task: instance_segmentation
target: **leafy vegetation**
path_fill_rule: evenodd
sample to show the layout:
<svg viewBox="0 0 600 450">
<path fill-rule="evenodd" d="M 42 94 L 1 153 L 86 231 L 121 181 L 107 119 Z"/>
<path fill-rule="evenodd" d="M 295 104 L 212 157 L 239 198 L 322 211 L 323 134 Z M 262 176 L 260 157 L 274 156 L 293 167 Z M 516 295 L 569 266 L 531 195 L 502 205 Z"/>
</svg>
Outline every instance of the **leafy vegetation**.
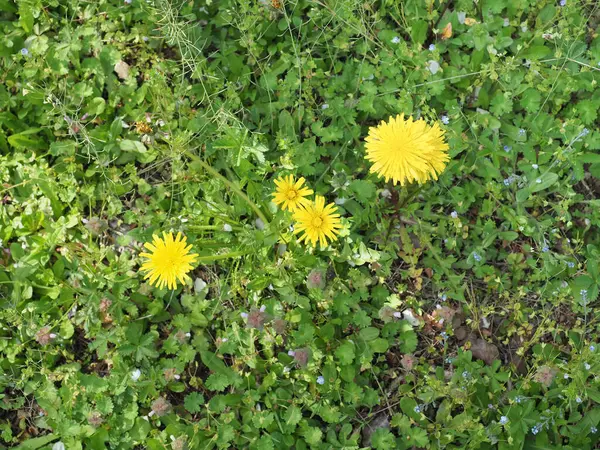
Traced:
<svg viewBox="0 0 600 450">
<path fill-rule="evenodd" d="M 0 444 L 25 449 L 113 449 L 312 448 L 585 449 L 597 446 L 600 425 L 599 254 L 600 133 L 598 127 L 600 65 L 599 7 L 596 1 L 426 0 L 360 2 L 355 0 L 95 0 L 0 0 L 0 387 Z M 449 163 L 437 181 L 399 187 L 370 174 L 364 142 L 370 128 L 399 113 L 441 124 L 449 147 Z M 338 237 L 324 248 L 297 241 L 292 214 L 273 204 L 274 180 L 287 175 L 306 178 L 306 185 L 335 206 L 342 219 Z M 149 285 L 141 271 L 143 244 L 165 231 L 183 232 L 198 257 L 189 283 L 172 291 Z"/>
</svg>

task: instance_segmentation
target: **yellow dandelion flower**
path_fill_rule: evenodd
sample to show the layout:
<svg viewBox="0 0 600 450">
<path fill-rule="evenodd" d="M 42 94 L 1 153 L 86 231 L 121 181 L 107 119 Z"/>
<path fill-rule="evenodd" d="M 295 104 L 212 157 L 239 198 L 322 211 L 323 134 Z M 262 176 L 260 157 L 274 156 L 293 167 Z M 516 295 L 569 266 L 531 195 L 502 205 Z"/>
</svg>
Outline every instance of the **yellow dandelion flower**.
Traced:
<svg viewBox="0 0 600 450">
<path fill-rule="evenodd" d="M 306 206 L 299 208 L 293 213 L 293 217 L 296 222 L 294 232 L 296 234 L 303 232 L 305 233 L 298 240 L 308 242 L 309 240 L 314 247 L 319 241 L 322 247 L 327 246 L 327 239 L 333 241 L 337 239 L 337 235 L 342 227 L 340 221 L 340 216 L 337 212 L 337 207 L 332 203 L 326 206 L 324 197 L 317 195 L 314 202 L 310 203 Z"/>
<path fill-rule="evenodd" d="M 378 126 L 369 128 L 369 134 L 366 140 L 366 159 L 373 163 L 370 171 L 376 173 L 387 181 L 392 178 L 394 185 L 399 181 L 402 186 L 415 181 L 420 184 L 432 179 L 437 180 L 438 174 L 444 170 L 449 159 L 447 152 L 448 146 L 444 139 L 444 132 L 436 122 L 431 126 L 421 119 L 414 121 L 411 116 L 406 120 L 402 114 L 390 118 L 388 122 L 382 121 Z"/>
<path fill-rule="evenodd" d="M 172 232 L 167 233 L 163 232 L 163 239 L 153 234 L 153 242 L 143 244 L 152 253 L 141 253 L 140 256 L 147 259 L 141 267 L 141 271 L 148 272 L 143 279 L 149 279 L 150 284 L 155 285 L 160 289 L 166 286 L 170 289 L 175 289 L 179 280 L 183 285 L 190 277 L 186 274 L 193 269 L 192 263 L 194 263 L 198 255 L 196 254 L 188 254 L 193 245 L 186 246 L 186 237 L 182 237 L 181 233 L 178 233 L 174 240 Z"/>
<path fill-rule="evenodd" d="M 310 201 L 306 197 L 309 195 L 313 194 L 313 191 L 307 187 L 302 187 L 306 180 L 302 177 L 295 181 L 293 176 L 289 174 L 288 178 L 284 177 L 274 180 L 277 187 L 275 192 L 272 194 L 274 198 L 273 200 L 275 204 L 280 205 L 283 210 L 295 211 L 302 206 L 310 205 Z"/>
</svg>

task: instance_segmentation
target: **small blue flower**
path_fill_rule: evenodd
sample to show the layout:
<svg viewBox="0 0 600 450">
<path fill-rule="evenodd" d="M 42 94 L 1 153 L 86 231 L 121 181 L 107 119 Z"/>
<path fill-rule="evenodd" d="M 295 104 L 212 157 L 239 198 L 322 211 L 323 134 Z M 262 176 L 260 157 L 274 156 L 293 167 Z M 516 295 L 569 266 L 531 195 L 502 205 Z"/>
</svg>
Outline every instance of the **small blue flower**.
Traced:
<svg viewBox="0 0 600 450">
<path fill-rule="evenodd" d="M 22 48 L 20 52 L 23 56 L 28 56 L 29 54 L 29 52 L 27 48 Z"/>
<path fill-rule="evenodd" d="M 538 424 L 531 428 L 531 430 L 532 434 L 537 435 L 541 429 L 542 427 L 542 425 L 540 424 Z"/>
<path fill-rule="evenodd" d="M 434 51 L 436 47 L 435 46 L 434 44 L 430 44 L 428 48 L 430 52 L 431 51 Z"/>
<path fill-rule="evenodd" d="M 453 362 L 453 358 L 447 357 L 445 360 L 446 363 L 448 364 L 452 364 Z"/>
<path fill-rule="evenodd" d="M 244 312 L 240 313 L 240 315 L 242 318 L 247 319 L 248 317 L 248 313 Z"/>
<path fill-rule="evenodd" d="M 124 0 L 125 4 L 131 4 L 132 2 L 132 0 Z"/>
<path fill-rule="evenodd" d="M 494 409 L 494 405 L 490 403 L 489 405 L 488 403 L 488 409 L 490 409 L 490 410 Z"/>
<path fill-rule="evenodd" d="M 543 251 L 544 253 L 549 251 L 549 247 L 548 246 L 544 246 L 542 249 L 542 253 Z"/>
<path fill-rule="evenodd" d="M 590 364 L 586 362 L 585 364 L 584 362 L 584 367 L 586 370 L 590 370 L 591 369 L 591 365 Z"/>
<path fill-rule="evenodd" d="M 518 397 L 514 397 L 516 398 L 514 399 L 516 403 L 520 403 L 522 402 L 524 398 L 521 396 L 516 396 Z"/>
<path fill-rule="evenodd" d="M 520 130 L 519 128 L 518 134 L 521 136 L 525 135 L 526 131 L 526 130 L 521 128 Z"/>
<path fill-rule="evenodd" d="M 570 268 L 574 268 L 575 267 L 575 263 L 573 262 L 567 262 L 567 266 Z"/>
<path fill-rule="evenodd" d="M 595 351 L 595 347 L 594 345 L 590 345 L 589 348 L 590 351 L 593 352 Z"/>
<path fill-rule="evenodd" d="M 508 153 L 509 152 L 512 150 L 512 147 L 508 145 L 504 145 L 503 150 Z"/>
<path fill-rule="evenodd" d="M 318 384 L 323 385 L 325 382 L 325 380 L 323 376 L 319 376 L 316 381 L 317 381 Z"/>
<path fill-rule="evenodd" d="M 448 336 L 447 332 L 441 332 L 440 335 L 444 340 L 448 339 L 449 336 Z"/>
<path fill-rule="evenodd" d="M 414 411 L 417 413 L 421 413 L 422 409 L 420 405 L 416 405 L 418 406 L 415 406 Z"/>
<path fill-rule="evenodd" d="M 504 178 L 503 182 L 505 186 L 510 186 L 511 182 L 511 179 L 509 178 L 505 179 Z"/>
<path fill-rule="evenodd" d="M 596 427 L 592 426 L 590 430 L 593 434 L 597 433 L 598 429 Z"/>
<path fill-rule="evenodd" d="M 505 416 L 501 416 L 499 423 L 502 425 L 506 425 L 508 423 L 509 419 Z"/>
<path fill-rule="evenodd" d="M 560 0 L 559 4 L 563 7 L 566 6 L 567 1 L 565 0 Z"/>
<path fill-rule="evenodd" d="M 400 38 L 398 36 L 394 37 L 391 41 L 392 43 L 397 44 L 400 42 Z"/>
<path fill-rule="evenodd" d="M 453 219 L 454 219 L 458 218 L 458 214 L 457 211 L 452 211 L 451 214 L 450 214 Z"/>
<path fill-rule="evenodd" d="M 590 132 L 589 129 L 585 128 L 584 128 L 581 133 L 582 136 L 587 136 L 589 133 Z"/>
<path fill-rule="evenodd" d="M 473 254 L 473 258 L 478 262 L 480 262 L 482 258 L 478 253 L 474 252 Z"/>
<path fill-rule="evenodd" d="M 442 294 L 441 299 L 442 301 L 446 301 L 447 300 L 447 296 L 446 294 Z"/>
<path fill-rule="evenodd" d="M 581 403 L 582 403 L 582 401 L 581 397 L 577 396 L 575 400 L 578 404 Z"/>
<path fill-rule="evenodd" d="M 442 123 L 446 125 L 448 125 L 450 120 L 447 115 L 442 115 L 441 118 Z"/>
<path fill-rule="evenodd" d="M 470 373 L 468 371 L 464 371 L 462 374 L 462 377 L 466 379 L 470 377 Z"/>
</svg>

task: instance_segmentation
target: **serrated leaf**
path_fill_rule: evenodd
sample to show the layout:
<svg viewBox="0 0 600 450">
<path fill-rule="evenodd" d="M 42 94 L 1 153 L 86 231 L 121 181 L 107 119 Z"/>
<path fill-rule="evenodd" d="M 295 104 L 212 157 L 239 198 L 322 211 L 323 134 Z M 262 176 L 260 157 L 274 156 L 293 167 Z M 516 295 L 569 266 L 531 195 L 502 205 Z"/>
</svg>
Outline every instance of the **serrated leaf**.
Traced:
<svg viewBox="0 0 600 450">
<path fill-rule="evenodd" d="M 184 406 L 188 412 L 192 413 L 192 414 L 200 412 L 204 408 L 205 402 L 204 396 L 198 392 L 193 392 L 186 395 L 184 401 Z"/>
<path fill-rule="evenodd" d="M 301 409 L 294 405 L 291 405 L 286 411 L 284 415 L 284 422 L 286 426 L 290 432 L 294 430 L 302 418 L 302 413 Z"/>
<path fill-rule="evenodd" d="M 355 348 L 353 343 L 349 341 L 346 341 L 336 349 L 335 354 L 341 365 L 346 365 L 351 364 L 354 359 L 355 355 Z"/>
</svg>

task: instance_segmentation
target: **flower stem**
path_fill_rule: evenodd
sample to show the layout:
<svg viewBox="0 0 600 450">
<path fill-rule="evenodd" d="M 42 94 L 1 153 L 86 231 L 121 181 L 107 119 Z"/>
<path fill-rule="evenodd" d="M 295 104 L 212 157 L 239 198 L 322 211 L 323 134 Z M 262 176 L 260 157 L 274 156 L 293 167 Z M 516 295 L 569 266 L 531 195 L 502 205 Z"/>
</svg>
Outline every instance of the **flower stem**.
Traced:
<svg viewBox="0 0 600 450">
<path fill-rule="evenodd" d="M 200 256 L 196 258 L 195 262 L 209 262 L 217 260 L 225 259 L 244 256 L 249 253 L 246 251 L 234 251 L 226 253 L 217 255 L 206 255 Z"/>
<path fill-rule="evenodd" d="M 265 225 L 269 223 L 269 221 L 259 207 L 238 187 L 236 183 L 228 179 L 222 175 L 216 170 L 211 166 L 196 155 L 190 152 L 188 152 L 189 157 L 199 164 L 208 172 L 215 177 L 219 179 L 227 186 L 237 195 L 249 205 L 250 207 L 263 222 Z"/>
</svg>

